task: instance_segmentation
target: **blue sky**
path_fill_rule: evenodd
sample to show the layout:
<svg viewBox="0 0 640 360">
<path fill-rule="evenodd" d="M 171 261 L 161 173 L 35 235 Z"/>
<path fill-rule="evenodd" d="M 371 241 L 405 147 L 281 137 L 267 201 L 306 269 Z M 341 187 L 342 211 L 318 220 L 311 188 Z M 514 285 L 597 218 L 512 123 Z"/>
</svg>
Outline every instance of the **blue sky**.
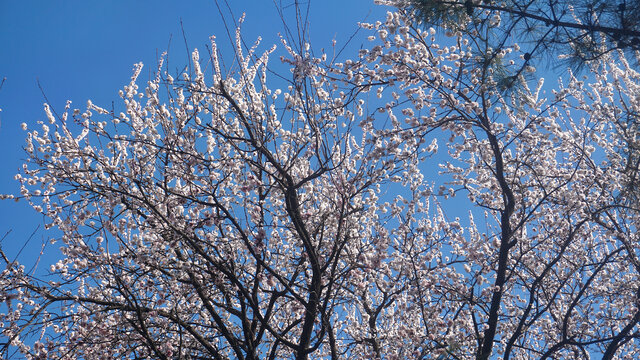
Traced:
<svg viewBox="0 0 640 360">
<path fill-rule="evenodd" d="M 118 102 L 117 92 L 129 81 L 134 63 L 144 62 L 148 71 L 154 71 L 157 56 L 169 47 L 172 66 L 176 67 L 186 64 L 187 58 L 181 27 L 182 22 L 189 48 L 204 48 L 210 36 L 215 34 L 222 44 L 226 36 L 224 26 L 214 0 L 116 0 L 108 1 L 86 0 L 40 0 L 36 1 L 0 0 L 0 79 L 6 78 L 0 92 L 0 193 L 18 193 L 18 184 L 12 179 L 20 167 L 25 156 L 22 149 L 26 133 L 19 128 L 22 122 L 32 125 L 45 118 L 43 105 L 46 101 L 38 85 L 38 80 L 50 104 L 61 111 L 67 100 L 71 100 L 75 107 L 83 108 L 88 99 L 101 106 L 109 108 L 112 101 Z M 357 30 L 356 22 L 381 18 L 386 10 L 373 4 L 373 0 L 310 0 L 311 40 L 315 48 L 329 47 L 332 39 L 336 39 L 339 46 Z M 274 2 L 284 5 L 292 4 L 295 0 L 228 0 L 235 17 L 247 13 L 242 32 L 250 43 L 261 34 L 265 50 L 277 40 L 282 27 Z M 11 256 L 17 253 L 31 233 L 43 223 L 43 219 L 24 202 L 5 201 L 0 201 L 0 237 L 11 230 L 0 246 Z M 39 230 L 18 259 L 27 263 L 33 260 L 42 242 L 52 235 Z"/>
</svg>

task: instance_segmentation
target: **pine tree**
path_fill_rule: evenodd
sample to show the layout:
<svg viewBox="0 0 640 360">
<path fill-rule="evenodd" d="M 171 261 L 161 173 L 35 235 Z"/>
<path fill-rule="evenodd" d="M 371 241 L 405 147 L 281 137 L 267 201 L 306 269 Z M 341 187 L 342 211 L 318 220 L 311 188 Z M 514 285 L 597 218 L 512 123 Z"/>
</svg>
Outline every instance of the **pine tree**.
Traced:
<svg viewBox="0 0 640 360">
<path fill-rule="evenodd" d="M 463 32 L 475 38 L 479 47 L 486 44 L 494 49 L 493 54 L 497 54 L 501 49 L 516 42 L 520 45 L 522 64 L 516 72 L 509 74 L 511 81 L 505 84 L 513 85 L 516 77 L 525 71 L 528 66 L 539 64 L 542 58 L 559 56 L 575 68 L 581 68 L 587 63 L 615 50 L 620 50 L 631 53 L 640 50 L 640 2 L 632 1 L 577 0 L 573 1 L 551 0 L 546 1 L 536 0 L 409 0 L 400 4 L 405 10 L 410 11 L 419 24 L 442 26 L 450 30 Z M 490 60 L 495 62 L 495 55 Z"/>
</svg>

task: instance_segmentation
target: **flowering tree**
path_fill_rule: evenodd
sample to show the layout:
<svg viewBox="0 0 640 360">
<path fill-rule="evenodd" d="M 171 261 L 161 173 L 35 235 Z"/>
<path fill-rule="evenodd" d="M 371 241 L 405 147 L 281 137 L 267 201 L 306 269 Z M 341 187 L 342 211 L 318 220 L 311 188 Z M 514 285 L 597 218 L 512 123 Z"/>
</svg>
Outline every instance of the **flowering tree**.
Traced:
<svg viewBox="0 0 640 360">
<path fill-rule="evenodd" d="M 594 79 L 588 84 L 570 75 L 547 99 L 541 79 L 509 97 L 502 96 L 491 66 L 480 66 L 460 33 L 441 40 L 434 28 L 423 32 L 400 11 L 388 13 L 386 20 L 360 26 L 371 31 L 370 42 L 355 58 L 339 63 L 322 55 L 316 58 L 304 44 L 293 48 L 284 40 L 282 61 L 292 72 L 287 84 L 269 76 L 268 61 L 276 50 L 245 49 L 238 30 L 235 51 L 237 70 L 222 72 L 214 40 L 207 72 L 195 50 L 192 71 L 173 79 L 160 64 L 155 77 L 139 93 L 140 64 L 121 94 L 126 110 L 118 115 L 89 102 L 85 111 L 67 109 L 59 119 L 45 106 L 49 122 L 29 132 L 26 148 L 29 158 L 19 179 L 23 196 L 61 232 L 62 260 L 51 266 L 49 277 L 38 278 L 1 254 L 7 265 L 0 279 L 0 297 L 8 310 L 2 317 L 5 355 L 18 351 L 29 358 L 214 358 L 219 359 L 296 358 L 483 359 L 494 358 L 635 358 L 640 355 L 640 264 L 637 229 L 640 216 L 624 190 L 627 180 L 625 148 L 635 138 L 640 74 L 628 66 L 622 54 L 593 65 Z M 496 56 L 508 63 L 518 52 L 506 46 Z"/>
<path fill-rule="evenodd" d="M 637 237 L 638 209 L 625 200 L 624 184 L 628 182 L 626 144 L 637 136 L 634 107 L 638 76 L 620 53 L 618 64 L 613 57 L 593 65 L 595 81 L 588 85 L 572 76 L 548 99 L 541 97 L 543 82 L 542 78 L 531 90 L 526 82 L 514 97 L 503 98 L 491 65 L 479 66 L 468 40 L 453 32 L 449 47 L 436 43 L 435 30 L 423 31 L 408 23 L 402 12 L 388 14 L 386 22 L 366 26 L 377 31 L 378 44 L 361 53 L 362 61 L 358 65 L 365 81 L 386 81 L 395 88 L 385 109 L 392 123 L 391 132 L 402 133 L 404 137 L 424 137 L 436 128 L 450 134 L 447 144 L 449 158 L 442 163 L 442 173 L 452 180 L 442 188 L 445 194 L 467 193 L 470 209 L 484 210 L 484 229 L 475 225 L 478 211 L 471 211 L 468 227 L 447 221 L 445 216 L 427 222 L 420 241 L 427 255 L 415 261 L 421 270 L 400 283 L 415 285 L 413 306 L 430 315 L 423 317 L 421 336 L 445 335 L 445 343 L 455 356 L 488 359 L 492 354 L 503 357 L 586 358 L 591 354 L 604 354 L 604 358 L 637 356 L 639 302 Z M 424 211 L 418 211 L 405 218 L 407 227 L 396 231 L 414 242 Z M 495 56 L 509 66 L 519 66 L 512 59 L 519 56 L 516 45 L 503 49 Z M 435 331 L 442 319 L 447 319 L 445 327 Z M 386 90 L 381 86 L 378 93 L 382 96 Z M 399 111 L 405 121 L 396 119 Z"/>
</svg>

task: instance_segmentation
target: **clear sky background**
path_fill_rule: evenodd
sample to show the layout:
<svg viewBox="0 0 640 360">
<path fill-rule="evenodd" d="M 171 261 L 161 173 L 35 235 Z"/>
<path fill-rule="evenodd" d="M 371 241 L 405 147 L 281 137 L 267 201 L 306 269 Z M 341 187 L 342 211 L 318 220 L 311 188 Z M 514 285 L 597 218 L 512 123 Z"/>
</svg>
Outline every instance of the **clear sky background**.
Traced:
<svg viewBox="0 0 640 360">
<path fill-rule="evenodd" d="M 118 102 L 118 91 L 129 81 L 134 63 L 144 62 L 146 71 L 154 71 L 158 55 L 170 46 L 169 53 L 173 67 L 185 66 L 187 58 L 181 27 L 182 22 L 189 48 L 205 49 L 210 35 L 216 35 L 220 43 L 227 45 L 225 28 L 214 0 L 0 0 L 0 80 L 6 78 L 0 92 L 0 193 L 17 193 L 19 189 L 14 177 L 25 158 L 22 148 L 26 134 L 19 126 L 23 121 L 34 128 L 38 120 L 46 119 L 43 109 L 44 94 L 52 106 L 60 112 L 68 99 L 73 102 L 72 107 L 84 108 L 88 98 L 101 107 L 110 108 L 112 101 Z M 332 39 L 337 39 L 339 48 L 356 30 L 358 21 L 373 21 L 382 17 L 387 9 L 373 5 L 373 0 L 310 0 L 311 41 L 314 48 L 329 47 Z M 263 37 L 264 50 L 278 40 L 278 32 L 282 31 L 282 23 L 277 14 L 273 0 L 227 0 L 235 16 L 247 13 L 242 32 L 250 43 L 259 35 Z M 43 222 L 42 216 L 31 209 L 27 202 L 0 201 L 0 238 L 10 231 L 0 246 L 10 255 L 15 255 L 29 237 Z M 19 261 L 28 262 L 34 260 L 42 242 L 54 234 L 39 230 L 19 257 Z M 285 7 L 295 0 L 274 0 Z M 350 45 L 355 51 L 361 41 Z M 222 46 L 223 57 L 226 47 Z"/>
</svg>

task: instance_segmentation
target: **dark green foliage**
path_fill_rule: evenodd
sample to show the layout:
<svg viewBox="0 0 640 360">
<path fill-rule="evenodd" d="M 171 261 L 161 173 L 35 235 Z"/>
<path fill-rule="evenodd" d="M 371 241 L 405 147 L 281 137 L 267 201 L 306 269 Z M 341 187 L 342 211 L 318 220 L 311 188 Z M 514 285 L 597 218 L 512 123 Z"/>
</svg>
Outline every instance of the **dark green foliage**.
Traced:
<svg viewBox="0 0 640 360">
<path fill-rule="evenodd" d="M 442 26 L 449 28 L 466 21 L 469 13 L 473 11 L 472 1 L 465 1 L 466 7 L 460 6 L 463 3 L 452 5 L 447 2 L 439 1 L 433 1 L 417 0 L 415 1 L 410 1 L 415 12 L 416 19 L 420 22 Z"/>
<path fill-rule="evenodd" d="M 491 43 L 488 45 L 497 50 L 502 46 L 518 42 L 522 48 L 524 56 L 522 67 L 533 64 L 528 63 L 532 57 L 537 62 L 542 59 L 555 60 L 558 55 L 564 55 L 562 59 L 580 70 L 586 63 L 614 50 L 618 49 L 629 52 L 640 51 L 640 1 L 576 0 L 409 0 L 407 8 L 419 24 L 442 26 L 451 30 L 470 34 L 476 38 Z M 494 20 L 497 14 L 502 19 L 498 26 Z"/>
</svg>

